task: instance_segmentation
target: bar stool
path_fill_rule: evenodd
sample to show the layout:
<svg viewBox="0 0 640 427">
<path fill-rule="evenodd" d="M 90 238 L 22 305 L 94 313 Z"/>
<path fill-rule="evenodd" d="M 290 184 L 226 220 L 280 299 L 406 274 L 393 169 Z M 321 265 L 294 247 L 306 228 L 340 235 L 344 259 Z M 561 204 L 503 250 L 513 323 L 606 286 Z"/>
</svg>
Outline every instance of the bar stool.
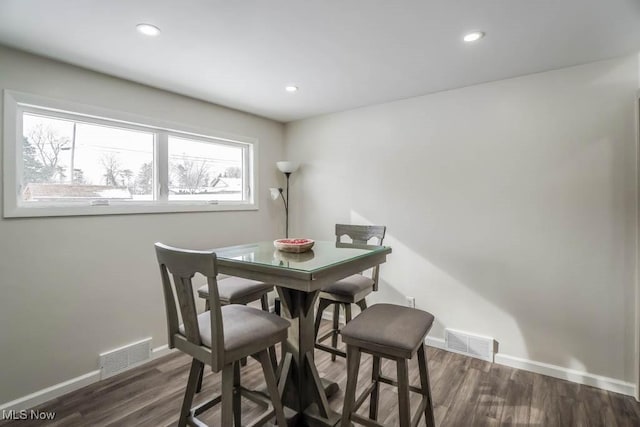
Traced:
<svg viewBox="0 0 640 427">
<path fill-rule="evenodd" d="M 362 311 L 367 308 L 366 297 L 372 292 L 378 290 L 379 266 L 375 266 L 371 278 L 361 274 L 355 274 L 331 284 L 322 289 L 319 296 L 319 302 L 315 322 L 315 333 L 316 339 L 315 348 L 331 353 L 331 360 L 335 361 L 337 356 L 346 357 L 346 353 L 337 348 L 339 329 L 339 321 L 340 307 L 344 306 L 345 316 L 345 323 L 351 322 L 351 304 L 357 304 Z M 382 246 L 386 230 L 386 226 L 335 224 L 336 245 L 341 247 L 352 248 L 371 246 Z M 318 338 L 318 334 L 323 313 L 330 305 L 334 305 L 332 329 Z M 341 238 L 345 235 L 352 239 L 351 243 L 342 242 Z M 331 336 L 331 345 L 322 343 Z M 375 238 L 375 245 L 369 245 L 369 241 Z"/>
<path fill-rule="evenodd" d="M 434 316 L 424 311 L 406 307 L 388 304 L 376 304 L 367 309 L 341 329 L 342 338 L 347 346 L 347 381 L 341 426 L 346 427 L 352 422 L 372 426 L 383 426 L 377 422 L 378 410 L 379 386 L 381 382 L 398 387 L 399 421 L 401 427 L 417 426 L 423 413 L 427 427 L 435 427 L 435 422 L 429 380 L 424 340 L 434 321 Z M 372 382 L 356 401 L 355 397 L 361 353 L 373 355 Z M 421 387 L 410 386 L 408 378 L 408 361 L 417 353 L 418 357 Z M 382 376 L 380 370 L 380 358 L 395 360 L 397 365 L 397 381 Z M 412 420 L 410 410 L 409 390 L 423 395 L 418 409 Z M 364 402 L 370 396 L 369 419 L 355 413 Z"/>
<path fill-rule="evenodd" d="M 275 415 L 279 427 L 287 426 L 273 366 L 266 350 L 286 340 L 290 323 L 278 316 L 255 308 L 234 304 L 221 306 L 218 295 L 216 254 L 211 251 L 194 251 L 179 249 L 156 243 L 155 247 L 161 275 L 166 310 L 169 348 L 177 348 L 193 358 L 179 419 L 178 427 L 205 425 L 196 417 L 216 404 L 221 403 L 221 426 L 241 425 L 241 395 L 268 409 L 252 425 L 262 425 Z M 192 406 L 198 380 L 206 363 L 215 372 L 222 372 L 222 394 L 194 408 Z M 246 389 L 241 384 L 239 360 L 249 356 L 256 358 L 261 363 L 268 391 L 268 398 L 260 393 Z M 210 310 L 197 314 L 192 281 L 196 272 L 206 276 L 210 299 Z"/>
</svg>

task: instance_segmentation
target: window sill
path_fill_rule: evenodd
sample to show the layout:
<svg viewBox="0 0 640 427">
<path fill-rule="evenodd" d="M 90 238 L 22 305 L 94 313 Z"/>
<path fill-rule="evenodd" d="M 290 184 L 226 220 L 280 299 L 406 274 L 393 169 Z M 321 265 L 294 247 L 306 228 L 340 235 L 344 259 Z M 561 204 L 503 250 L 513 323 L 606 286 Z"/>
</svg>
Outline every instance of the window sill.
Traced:
<svg viewBox="0 0 640 427">
<path fill-rule="evenodd" d="M 118 204 L 114 204 L 106 206 L 92 206 L 84 205 L 80 206 L 76 205 L 71 206 L 51 205 L 32 206 L 26 207 L 22 206 L 11 208 L 6 207 L 4 213 L 4 218 L 52 217 L 73 216 L 114 215 L 143 214 L 176 213 L 199 212 L 240 211 L 258 210 L 258 205 L 245 203 L 196 204 L 181 202 L 170 202 L 161 204 L 138 204 L 134 205 Z"/>
</svg>

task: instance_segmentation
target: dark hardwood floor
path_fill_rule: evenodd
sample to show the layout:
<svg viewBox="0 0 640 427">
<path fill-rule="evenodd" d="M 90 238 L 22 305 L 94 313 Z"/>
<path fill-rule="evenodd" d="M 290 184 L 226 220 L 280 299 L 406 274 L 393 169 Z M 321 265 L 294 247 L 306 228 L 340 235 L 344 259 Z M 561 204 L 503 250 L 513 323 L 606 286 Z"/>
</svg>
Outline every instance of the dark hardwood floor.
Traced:
<svg viewBox="0 0 640 427">
<path fill-rule="evenodd" d="M 588 426 L 624 427 L 640 426 L 640 405 L 633 398 L 536 374 L 478 360 L 428 347 L 429 366 L 437 426 L 446 427 L 471 426 Z M 68 394 L 38 407 L 38 411 L 52 411 L 56 413 L 54 421 L 0 421 L 0 427 L 59 426 L 175 426 L 191 360 L 177 352 L 143 366 Z M 338 382 L 342 390 L 329 400 L 333 410 L 340 411 L 346 382 L 346 367 L 344 358 L 331 363 L 328 353 L 316 351 L 316 360 L 320 374 Z M 392 387 L 383 384 L 381 388 L 380 421 L 385 425 L 394 426 L 397 422 L 396 409 L 397 395 Z M 259 388 L 263 382 L 258 362 L 251 360 L 242 370 L 244 386 Z M 197 399 L 204 400 L 220 390 L 220 375 L 209 372 L 205 376 L 203 391 Z M 363 389 L 371 369 L 371 357 L 365 357 L 360 372 L 359 389 Z M 261 409 L 243 399 L 243 420 L 249 421 Z M 202 417 L 210 425 L 219 425 L 219 405 Z M 417 364 L 414 359 L 410 365 L 410 378 L 413 384 L 419 383 Z M 382 368 L 387 375 L 393 376 L 393 366 L 386 362 Z M 412 393 L 412 408 L 416 407 L 420 397 Z M 364 403 L 359 412 L 368 414 L 368 403 Z"/>
</svg>

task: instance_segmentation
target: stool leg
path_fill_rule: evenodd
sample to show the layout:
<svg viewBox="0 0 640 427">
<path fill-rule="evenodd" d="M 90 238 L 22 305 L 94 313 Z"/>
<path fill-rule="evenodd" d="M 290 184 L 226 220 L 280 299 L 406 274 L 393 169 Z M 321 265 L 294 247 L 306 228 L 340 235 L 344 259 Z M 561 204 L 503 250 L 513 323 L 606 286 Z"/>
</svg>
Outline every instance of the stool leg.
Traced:
<svg viewBox="0 0 640 427">
<path fill-rule="evenodd" d="M 355 402 L 355 397 L 361 353 L 359 348 L 357 347 L 347 345 L 347 384 L 342 412 L 342 416 L 341 427 L 349 427 L 351 416 Z"/>
<path fill-rule="evenodd" d="M 418 360 L 422 393 L 427 398 L 427 405 L 424 412 L 426 425 L 428 427 L 435 427 L 434 411 L 429 379 L 428 368 L 428 364 L 426 358 L 426 353 L 425 346 L 423 343 L 418 350 Z"/>
<path fill-rule="evenodd" d="M 351 304 L 349 303 L 345 304 L 344 303 L 345 311 L 345 324 L 349 323 L 352 319 Z"/>
<path fill-rule="evenodd" d="M 373 420 L 377 420 L 378 414 L 379 389 L 380 387 L 379 383 L 380 369 L 380 357 L 374 354 L 373 359 L 372 374 L 371 378 L 374 383 L 374 386 L 371 393 L 370 401 L 370 405 L 369 418 Z"/>
<path fill-rule="evenodd" d="M 337 348 L 338 337 L 339 325 L 339 312 L 340 304 L 334 304 L 333 323 L 333 332 L 331 340 L 331 345 L 333 348 Z M 332 362 L 336 360 L 336 355 L 332 353 L 331 358 Z"/>
<path fill-rule="evenodd" d="M 278 365 L 276 351 L 276 347 L 274 346 L 270 346 L 272 347 L 269 347 L 268 351 L 270 359 L 274 368 L 274 370 L 278 368 Z"/>
<path fill-rule="evenodd" d="M 234 367 L 235 363 L 231 363 L 224 366 L 222 372 L 222 384 L 221 388 L 222 393 L 221 400 L 221 426 L 233 426 L 233 397 L 234 383 L 233 385 L 234 377 Z"/>
<path fill-rule="evenodd" d="M 240 373 L 240 367 L 237 361 L 233 363 L 233 407 L 234 423 L 236 427 L 241 427 L 241 399 L 240 386 L 241 382 Z"/>
<path fill-rule="evenodd" d="M 241 359 L 240 364 L 243 368 L 244 367 L 247 365 L 247 359 L 246 357 Z M 263 309 L 264 311 L 264 307 L 263 305 Z M 262 298 L 261 301 L 262 303 Z M 242 304 L 245 305 L 247 304 Z"/>
<path fill-rule="evenodd" d="M 261 298 L 261 307 L 263 311 L 265 311 L 269 312 L 268 296 L 266 292 Z"/>
<path fill-rule="evenodd" d="M 403 358 L 396 359 L 397 367 L 398 388 L 399 416 L 399 423 L 400 427 L 410 427 L 410 410 L 409 391 L 408 368 L 408 360 Z"/>
<path fill-rule="evenodd" d="M 315 321 L 315 333 L 314 337 L 317 338 L 322 318 L 322 315 L 324 311 L 330 304 L 329 300 L 323 299 L 321 298 L 319 302 L 317 313 Z"/>
<path fill-rule="evenodd" d="M 257 355 L 262 366 L 263 371 L 268 392 L 270 396 L 275 412 L 277 424 L 280 427 L 286 427 L 286 421 L 283 407 L 276 379 L 271 361 L 268 356 L 266 351 L 262 351 Z"/>
<path fill-rule="evenodd" d="M 200 393 L 202 386 L 203 381 L 204 369 L 201 371 L 200 372 L 199 377 L 197 383 L 195 393 Z"/>
<path fill-rule="evenodd" d="M 187 426 L 187 418 L 189 417 L 199 375 L 201 374 L 204 368 L 204 364 L 196 359 L 193 359 L 191 366 L 188 380 L 178 424 L 179 427 L 183 427 Z"/>
<path fill-rule="evenodd" d="M 365 310 L 367 308 L 367 304 L 365 299 L 362 299 L 356 303 L 359 307 L 361 310 L 361 312 Z"/>
</svg>

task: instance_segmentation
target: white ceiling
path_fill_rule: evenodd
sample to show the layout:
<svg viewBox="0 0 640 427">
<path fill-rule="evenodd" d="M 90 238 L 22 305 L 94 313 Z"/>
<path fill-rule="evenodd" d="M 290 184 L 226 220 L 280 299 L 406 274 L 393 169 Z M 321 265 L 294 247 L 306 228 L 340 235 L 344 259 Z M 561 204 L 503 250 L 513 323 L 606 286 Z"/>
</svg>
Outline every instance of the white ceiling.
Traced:
<svg viewBox="0 0 640 427">
<path fill-rule="evenodd" d="M 640 51 L 640 1 L 634 0 L 240 0 L 0 0 L 0 43 L 102 72 L 285 122 L 307 117 L 484 82 L 574 65 Z M 134 28 L 141 22 L 156 24 L 163 31 L 158 38 L 142 37 Z M 488 36 L 474 45 L 463 44 L 461 37 L 470 30 L 484 30 Z M 296 94 L 286 93 L 283 88 L 292 82 L 301 88 Z"/>
</svg>

